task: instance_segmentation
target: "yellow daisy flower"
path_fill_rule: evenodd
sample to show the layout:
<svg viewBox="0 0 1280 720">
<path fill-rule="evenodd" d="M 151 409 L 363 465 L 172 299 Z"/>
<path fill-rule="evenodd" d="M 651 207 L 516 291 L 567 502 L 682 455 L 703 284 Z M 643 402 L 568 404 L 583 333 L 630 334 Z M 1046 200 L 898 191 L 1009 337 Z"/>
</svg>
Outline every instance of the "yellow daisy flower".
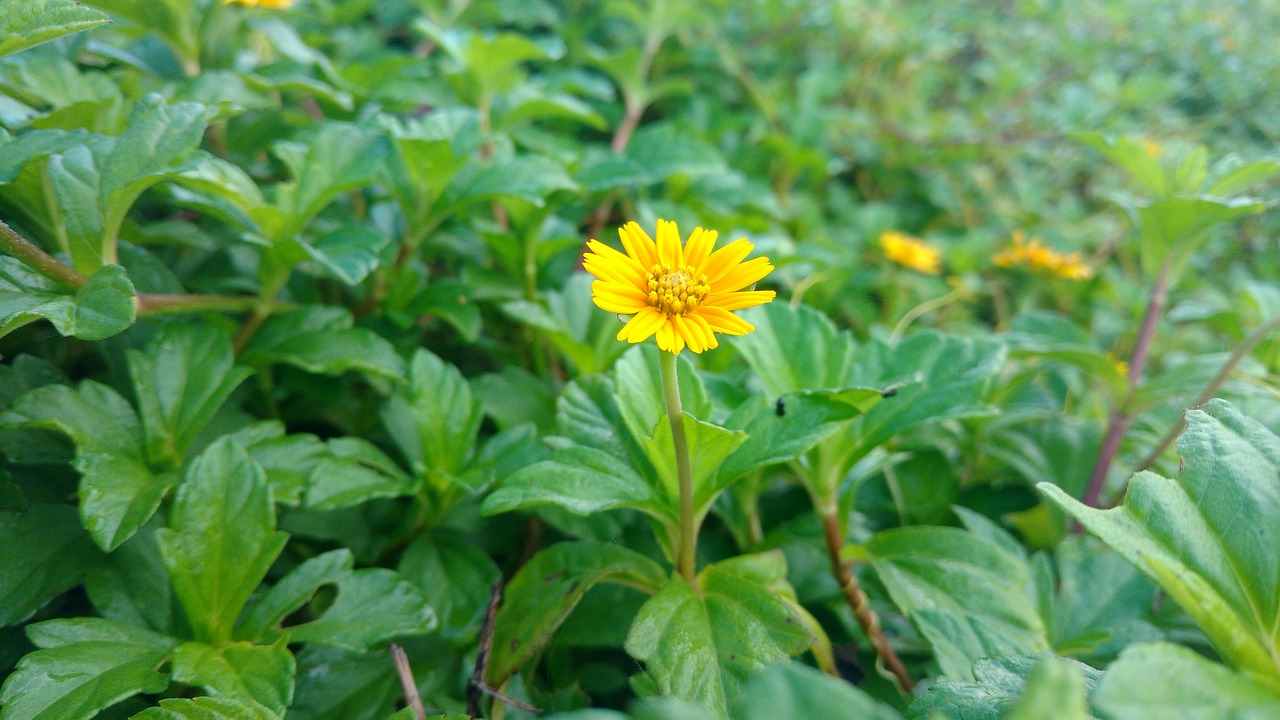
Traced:
<svg viewBox="0 0 1280 720">
<path fill-rule="evenodd" d="M 775 298 L 776 292 L 745 290 L 774 270 L 768 259 L 761 257 L 743 262 L 755 246 L 741 238 L 713 252 L 718 232 L 697 227 L 683 246 L 676 223 L 657 220 L 657 243 L 634 221 L 618 230 L 625 254 L 593 239 L 588 242 L 589 252 L 584 254 L 583 267 L 598 279 L 592 285 L 592 299 L 602 310 L 631 316 L 616 338 L 636 344 L 656 335 L 660 350 L 678 354 L 686 347 L 696 353 L 719 346 L 715 334 L 744 335 L 755 327 L 730 312 L 766 303 Z"/>
<path fill-rule="evenodd" d="M 1024 233 L 1016 229 L 1012 235 L 1012 246 L 992 256 L 992 262 L 999 267 L 1008 268 L 1020 266 L 1036 271 L 1042 271 L 1061 278 L 1078 281 L 1088 279 L 1093 276 L 1093 269 L 1083 261 L 1079 253 L 1062 254 L 1044 245 L 1040 239 L 1035 237 L 1027 240 Z"/>
<path fill-rule="evenodd" d="M 921 240 L 897 231 L 890 230 L 882 233 L 879 240 L 881 248 L 889 259 L 898 264 L 928 274 L 938 275 L 941 270 L 939 250 Z"/>
</svg>

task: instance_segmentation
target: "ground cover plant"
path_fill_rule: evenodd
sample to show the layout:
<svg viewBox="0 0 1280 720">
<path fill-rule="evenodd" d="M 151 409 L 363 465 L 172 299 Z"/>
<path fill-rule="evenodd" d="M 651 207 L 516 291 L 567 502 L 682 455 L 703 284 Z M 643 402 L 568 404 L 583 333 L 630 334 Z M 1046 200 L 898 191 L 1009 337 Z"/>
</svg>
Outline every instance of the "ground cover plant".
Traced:
<svg viewBox="0 0 1280 720">
<path fill-rule="evenodd" d="M 0 720 L 473 717 L 996 720 L 1280 717 L 1280 291 L 1276 71 L 1274 3 L 1002 2 L 567 0 L 0 0 Z"/>
</svg>

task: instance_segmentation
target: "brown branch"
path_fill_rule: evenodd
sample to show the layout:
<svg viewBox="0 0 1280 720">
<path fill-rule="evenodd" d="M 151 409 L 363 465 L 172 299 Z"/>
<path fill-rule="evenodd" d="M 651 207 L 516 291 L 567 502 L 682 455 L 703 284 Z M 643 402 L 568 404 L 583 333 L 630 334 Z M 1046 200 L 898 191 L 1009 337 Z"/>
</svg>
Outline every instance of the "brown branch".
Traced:
<svg viewBox="0 0 1280 720">
<path fill-rule="evenodd" d="M 407 706 L 411 708 L 414 715 L 418 720 L 425 720 L 426 714 L 407 656 L 402 648 L 398 645 L 393 643 L 390 648 Z"/>
<path fill-rule="evenodd" d="M 879 619 L 870 607 L 867 595 L 860 587 L 848 563 L 841 558 L 840 553 L 844 543 L 838 517 L 833 514 L 823 514 L 824 537 L 832 570 L 850 607 L 877 655 L 877 671 L 895 681 L 904 694 L 911 691 L 914 684 L 903 663 L 890 644 L 880 624 Z"/>
<path fill-rule="evenodd" d="M 29 267 L 45 277 L 69 288 L 78 289 L 87 284 L 87 278 L 72 268 L 64 264 L 19 234 L 4 222 L 0 220 L 0 248 L 17 258 Z"/>
<path fill-rule="evenodd" d="M 510 706 L 532 713 L 540 713 L 541 709 L 520 701 L 488 685 L 486 679 L 489 660 L 491 653 L 497 612 L 502 602 L 503 580 L 499 579 L 491 585 L 491 598 L 483 620 L 478 641 L 478 651 L 474 670 L 469 680 L 467 690 L 467 714 L 472 718 L 481 717 L 481 703 L 483 696 L 487 695 Z"/>
<path fill-rule="evenodd" d="M 137 315 L 176 314 L 180 313 L 214 311 L 229 312 L 251 312 L 261 303 L 261 299 L 255 296 L 210 295 L 192 294 L 138 294 L 135 299 Z"/>
</svg>

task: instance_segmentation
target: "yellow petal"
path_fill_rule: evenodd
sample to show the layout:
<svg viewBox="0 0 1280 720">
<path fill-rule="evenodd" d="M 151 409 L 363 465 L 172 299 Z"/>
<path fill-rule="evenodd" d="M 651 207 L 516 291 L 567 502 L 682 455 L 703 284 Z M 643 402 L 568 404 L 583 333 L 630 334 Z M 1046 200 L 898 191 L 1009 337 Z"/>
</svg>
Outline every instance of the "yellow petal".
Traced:
<svg viewBox="0 0 1280 720">
<path fill-rule="evenodd" d="M 634 220 L 619 230 L 620 238 L 629 255 L 635 258 L 646 271 L 659 262 L 657 249 L 654 242 Z"/>
<path fill-rule="evenodd" d="M 676 345 L 677 339 L 677 335 L 671 318 L 669 318 L 657 329 L 656 334 L 658 345 L 661 350 L 678 354 L 679 350 Z"/>
<path fill-rule="evenodd" d="M 679 336 L 693 353 L 700 353 L 705 349 L 700 336 L 682 316 L 674 316 L 672 319 Z"/>
<path fill-rule="evenodd" d="M 713 230 L 707 230 L 699 227 L 694 230 L 684 248 L 685 263 L 696 268 L 700 268 L 709 256 L 716 241 L 717 232 Z"/>
<path fill-rule="evenodd" d="M 708 276 L 709 282 L 713 286 L 746 257 L 755 246 L 744 238 L 732 242 L 711 254 L 697 274 L 704 274 Z"/>
<path fill-rule="evenodd" d="M 752 285 L 770 273 L 774 268 L 767 258 L 759 257 L 738 265 L 725 274 L 719 281 L 712 284 L 713 291 L 717 293 L 733 292 Z"/>
<path fill-rule="evenodd" d="M 638 312 L 623 328 L 617 335 L 617 340 L 625 340 L 631 343 L 641 342 L 652 336 L 666 321 L 666 316 L 654 308 L 646 307 Z"/>
<path fill-rule="evenodd" d="M 587 244 L 591 252 L 583 256 L 590 258 L 593 254 L 599 257 L 601 261 L 617 265 L 636 275 L 639 281 L 644 281 L 647 268 L 643 266 L 639 260 L 629 255 L 623 253 L 597 240 L 589 240 Z"/>
<path fill-rule="evenodd" d="M 686 324 L 694 328 L 700 335 L 702 339 L 702 343 L 706 349 L 713 349 L 718 347 L 718 341 L 715 337 L 715 334 L 706 319 L 696 313 L 684 316 Z"/>
<path fill-rule="evenodd" d="M 737 310 L 762 304 L 771 301 L 777 294 L 773 291 L 751 291 L 747 292 L 713 293 L 709 294 L 701 307 L 713 306 L 726 310 Z"/>
<path fill-rule="evenodd" d="M 583 269 L 600 280 L 633 286 L 638 288 L 644 286 L 645 278 L 636 278 L 635 273 L 615 261 L 588 253 L 583 258 Z"/>
<path fill-rule="evenodd" d="M 707 323 L 708 327 L 717 332 L 732 335 L 744 335 L 754 330 L 754 326 L 721 307 L 709 306 L 704 305 L 698 308 L 695 314 L 699 319 Z"/>
<path fill-rule="evenodd" d="M 659 219 L 657 227 L 657 246 L 659 262 L 668 265 L 673 268 L 681 268 L 685 265 L 683 251 L 676 223 Z"/>
</svg>

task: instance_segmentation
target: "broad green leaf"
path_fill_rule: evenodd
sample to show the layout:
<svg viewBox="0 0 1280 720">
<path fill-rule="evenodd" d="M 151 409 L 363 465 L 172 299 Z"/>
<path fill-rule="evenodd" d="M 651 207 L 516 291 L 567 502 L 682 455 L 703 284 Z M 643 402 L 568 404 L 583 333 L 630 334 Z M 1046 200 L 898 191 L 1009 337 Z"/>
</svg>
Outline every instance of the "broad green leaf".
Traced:
<svg viewBox="0 0 1280 720">
<path fill-rule="evenodd" d="M 1266 202 L 1252 198 L 1221 199 L 1207 196 L 1183 197 L 1177 196 L 1139 205 L 1135 213 L 1141 240 L 1140 253 L 1143 269 L 1150 277 L 1154 277 L 1168 260 L 1171 264 L 1176 277 L 1191 255 L 1209 236 L 1209 230 L 1215 225 L 1242 217 L 1260 213 L 1266 208 Z"/>
<path fill-rule="evenodd" d="M 1083 679 L 1083 692 L 1091 693 L 1102 675 L 1100 671 L 1074 661 L 1057 659 L 1044 656 L 1016 656 L 977 661 L 972 668 L 973 681 L 942 680 L 933 684 L 927 691 L 912 702 L 907 713 L 908 720 L 929 720 L 940 716 L 955 720 L 998 720 L 1018 702 L 1035 670 L 1047 662 L 1071 667 L 1070 673 Z M 1057 717 L 1051 713 L 1036 717 Z"/>
<path fill-rule="evenodd" d="M 558 191 L 576 191 L 579 187 L 569 177 L 561 165 L 543 156 L 530 156 L 495 161 L 489 165 L 470 164 L 457 174 L 446 191 L 445 200 L 455 204 L 503 198 L 512 198 L 525 201 L 537 207 L 544 206 L 548 197 Z"/>
<path fill-rule="evenodd" d="M 100 710 L 139 693 L 159 693 L 168 686 L 168 673 L 159 670 L 171 656 L 178 641 L 138 627 L 99 618 L 53 619 L 28 626 L 27 635 L 39 649 L 26 655 L 0 689 L 0 716 L 3 720 L 54 719 L 80 720 L 92 717 Z"/>
<path fill-rule="evenodd" d="M 1243 190 L 1256 183 L 1273 177 L 1280 173 L 1280 163 L 1273 160 L 1261 160 L 1240 165 L 1218 175 L 1208 186 L 1205 190 L 1206 195 L 1221 197 L 1228 196 Z"/>
<path fill-rule="evenodd" d="M 1280 440 L 1260 423 L 1244 417 L 1227 402 L 1212 401 L 1202 409 L 1186 412 L 1187 428 L 1177 444 L 1186 469 L 1176 481 L 1146 471 L 1132 477 L 1123 507 L 1106 510 L 1090 509 L 1046 482 L 1037 486 L 1048 498 L 1153 579 L 1196 621 L 1225 660 L 1280 691 L 1280 591 L 1280 566 L 1273 562 L 1280 552 Z"/>
<path fill-rule="evenodd" d="M 301 142 L 281 141 L 274 146 L 275 153 L 289 169 L 292 181 L 276 185 L 275 205 L 280 214 L 278 218 L 272 213 L 258 212 L 255 218 L 269 240 L 277 242 L 298 236 L 316 215 L 342 193 L 371 184 L 389 149 L 386 139 L 377 133 L 349 124 L 330 122 L 319 126 Z"/>
<path fill-rule="evenodd" d="M 122 134 L 87 145 L 75 147 L 50 157 L 47 164 L 48 179 L 58 202 L 59 223 L 57 229 L 60 244 L 71 256 L 77 270 L 89 275 L 103 265 L 115 263 L 117 234 L 127 212 L 144 190 L 189 169 L 198 159 L 197 150 L 205 129 L 207 108 L 195 103 L 166 104 L 161 96 L 151 93 L 137 103 Z"/>
<path fill-rule="evenodd" d="M 281 640 L 273 645 L 255 645 L 245 642 L 232 642 L 215 647 L 199 642 L 185 642 L 177 648 L 173 661 L 173 680 L 204 689 L 214 697 L 223 697 L 259 703 L 277 714 L 283 714 L 293 698 L 296 663 L 285 641 Z"/>
<path fill-rule="evenodd" d="M 354 562 L 351 552 L 344 547 L 312 557 L 298 565 L 268 590 L 251 602 L 235 627 L 235 637 L 239 639 L 255 640 L 264 639 L 270 631 L 277 629 L 287 616 L 309 602 L 321 586 L 337 583 L 351 574 Z"/>
<path fill-rule="evenodd" d="M 741 693 L 731 700 L 730 716 L 738 720 L 804 720 L 808 718 L 858 718 L 862 720 L 902 720 L 900 714 L 849 683 L 798 663 L 778 663 L 751 678 Z"/>
<path fill-rule="evenodd" d="M 192 321 L 166 325 L 159 330 L 144 350 L 130 350 L 126 355 L 147 443 L 147 455 L 152 464 L 166 462 L 174 467 L 179 466 L 193 442 L 237 386 L 253 373 L 250 369 L 235 365 L 230 338 L 220 325 Z"/>
<path fill-rule="evenodd" d="M 146 627 L 159 633 L 173 633 L 175 623 L 175 602 L 169 574 L 165 567 L 153 529 L 145 528 L 107 556 L 103 563 L 89 572 L 85 582 L 85 588 L 94 606 L 104 617 L 125 623 Z"/>
<path fill-rule="evenodd" d="M 397 566 L 400 575 L 417 586 L 440 618 L 441 632 L 452 637 L 470 637 L 477 631 L 489 604 L 492 584 L 501 577 L 501 573 L 491 557 L 482 549 L 464 540 L 442 533 L 422 534 L 406 549 Z"/>
<path fill-rule="evenodd" d="M 1038 720 L 1049 717 L 1065 720 L 1091 720 L 1087 705 L 1083 677 L 1079 670 L 1070 663 L 1047 657 L 1039 663 L 1028 678 L 1023 694 L 1002 716 L 1002 720 Z"/>
<path fill-rule="evenodd" d="M 391 380 L 404 378 L 405 364 L 392 345 L 384 338 L 368 329 L 353 327 L 354 321 L 349 311 L 337 306 L 305 306 L 272 316 L 246 347 L 241 361 L 251 365 L 283 363 L 321 374 L 338 374 L 348 371 L 356 371 Z"/>
<path fill-rule="evenodd" d="M 593 278 L 585 273 L 575 273 L 564 282 L 561 289 L 545 291 L 538 301 L 518 300 L 502 304 L 503 311 L 514 320 L 537 329 L 575 366 L 580 374 L 602 372 L 629 348 L 627 344 L 618 341 L 616 336 L 621 327 L 615 316 L 601 312 L 590 299 Z"/>
<path fill-rule="evenodd" d="M 917 526 L 890 530 L 876 534 L 864 547 L 873 566 L 892 599 L 931 645 L 945 678 L 972 681 L 971 667 L 975 661 L 986 658 L 1039 653 L 1049 649 L 1044 626 L 1024 589 L 1030 579 L 1024 562 L 996 545 L 966 531 L 954 528 Z"/>
<path fill-rule="evenodd" d="M 228 640 L 240 612 L 287 541 L 288 534 L 275 531 L 274 509 L 264 473 L 239 445 L 226 439 L 215 442 L 192 462 L 177 493 L 171 515 L 170 528 L 158 530 L 158 540 L 177 595 L 187 615 L 195 639 L 216 644 Z"/>
<path fill-rule="evenodd" d="M 384 423 L 399 449 L 410 462 L 415 476 L 449 476 L 461 469 L 475 443 L 483 413 L 480 403 L 472 397 L 470 387 L 457 368 L 424 349 L 419 349 L 410 364 L 408 374 L 409 384 L 388 399 L 382 413 Z"/>
<path fill-rule="evenodd" d="M 0 58 L 59 37 L 89 29 L 110 22 L 110 18 L 100 11 L 84 6 L 73 0 L 0 0 Z"/>
<path fill-rule="evenodd" d="M 500 487 L 485 498 L 482 509 L 485 514 L 497 514 L 551 503 L 578 515 L 589 515 L 606 510 L 627 507 L 642 509 L 674 522 L 676 518 L 665 504 L 656 502 L 653 488 L 622 459 L 603 451 L 581 446 L 572 446 L 554 451 L 550 459 L 522 468 L 503 481 Z"/>
<path fill-rule="evenodd" d="M 741 317 L 754 325 L 755 329 L 746 335 L 734 338 L 733 345 L 744 357 L 772 397 L 778 397 L 805 390 L 831 390 L 845 388 L 854 371 L 856 345 L 849 331 L 839 331 L 825 314 L 808 306 L 774 302 L 739 313 Z"/>
<path fill-rule="evenodd" d="M 566 618 L 591 587 L 603 581 L 633 586 L 651 593 L 667 581 L 667 573 L 653 561 L 620 545 L 584 542 L 557 543 L 540 552 L 521 568 L 504 588 L 504 599 L 495 622 L 493 647 L 487 673 L 490 685 L 499 686 L 540 653 Z"/>
<path fill-rule="evenodd" d="M 643 605 L 628 634 L 626 648 L 629 654 L 645 664 L 646 673 L 661 694 L 696 701 L 725 716 L 729 698 L 736 696 L 749 677 L 764 668 L 806 650 L 814 639 L 790 606 L 762 578 L 737 574 L 731 564 L 707 566 L 698 576 L 701 592 L 696 591 L 682 578 L 676 575 Z"/>
<path fill-rule="evenodd" d="M 73 506 L 40 503 L 32 505 L 21 512 L 0 511 L 0 546 L 11 550 L 0 555 L 0 627 L 21 623 L 55 597 L 79 584 L 87 571 L 103 560 L 82 527 Z"/>
<path fill-rule="evenodd" d="M 311 642 L 359 650 L 371 649 L 397 637 L 429 634 L 436 628 L 437 620 L 434 610 L 418 588 L 392 570 L 373 568 L 354 572 L 339 579 L 336 584 L 337 597 L 320 618 L 291 628 L 291 640 L 297 642 Z"/>
<path fill-rule="evenodd" d="M 615 395 L 613 382 L 605 375 L 579 376 L 564 386 L 557 401 L 556 420 L 560 432 L 575 443 L 607 452 L 615 457 L 628 459 L 631 468 L 647 468 L 646 456 L 624 422 L 621 409 Z"/>
<path fill-rule="evenodd" d="M 693 132 L 668 123 L 645 124 L 636 131 L 623 154 L 603 156 L 579 170 L 574 179 L 589 192 L 599 192 L 624 187 L 639 187 L 664 182 L 677 175 L 696 176 L 723 171 L 725 164 L 723 157 L 711 146 L 698 139 Z"/>
<path fill-rule="evenodd" d="M 748 439 L 746 433 L 729 430 L 714 424 L 700 421 L 685 412 L 683 421 L 689 452 L 695 516 L 702 518 L 720 492 L 734 479 L 718 474 L 722 464 Z M 642 439 L 641 444 L 655 469 L 670 508 L 677 513 L 679 505 L 679 482 L 670 419 L 664 414 L 659 420 L 651 435 Z"/>
<path fill-rule="evenodd" d="M 195 698 L 172 698 L 160 700 L 158 707 L 150 708 L 132 716 L 129 720 L 280 720 L 280 716 L 266 707 L 251 700 L 236 699 L 219 697 L 197 697 Z"/>
<path fill-rule="evenodd" d="M 142 527 L 155 512 L 164 496 L 177 480 L 175 473 L 154 474 L 147 463 L 142 427 L 131 406 L 112 389 L 92 381 L 85 381 L 77 388 L 59 385 L 41 387 L 21 397 L 0 421 L 58 430 L 72 439 L 77 449 L 74 466 L 80 473 L 80 513 L 82 522 L 99 547 L 109 551 L 118 547 Z"/>
<path fill-rule="evenodd" d="M 393 701 L 402 698 L 401 689 L 393 666 L 385 649 L 367 653 L 354 653 L 340 648 L 311 645 L 300 651 L 298 658 L 297 688 L 293 705 L 289 709 L 290 720 L 326 720 L 330 718 L 342 718 L 346 720 L 382 720 L 392 709 Z"/>
<path fill-rule="evenodd" d="M 1178 718 L 1182 720 L 1265 720 L 1280 716 L 1280 695 L 1273 686 L 1269 688 L 1185 648 L 1167 642 L 1133 646 L 1123 652 L 1102 678 L 1093 699 L 1098 716 L 1104 720 L 1146 720 L 1150 718 Z"/>
<path fill-rule="evenodd" d="M 302 506 L 310 509 L 325 510 L 357 505 L 378 498 L 395 497 L 409 493 L 411 485 L 398 469 L 389 473 L 380 468 L 368 465 L 353 457 L 331 457 L 322 458 L 310 472 L 302 499 Z M 347 445 L 368 444 L 355 438 L 343 438 Z M 371 450 L 380 454 L 373 446 L 368 445 Z"/>
<path fill-rule="evenodd" d="M 83 287 L 73 291 L 64 288 L 24 266 L 15 258 L 0 255 L 0 336 L 8 327 L 35 319 L 47 319 L 61 335 L 88 340 L 101 340 L 120 333 L 133 324 L 135 317 L 134 287 L 122 267 L 115 265 L 106 266 L 93 273 Z"/>
<path fill-rule="evenodd" d="M 1098 151 L 1115 165 L 1128 173 L 1152 196 L 1159 197 L 1166 195 L 1170 191 L 1169 180 L 1157 161 L 1147 149 L 1139 138 L 1124 136 L 1112 139 L 1096 132 L 1080 132 L 1071 134 L 1073 139 Z"/>
<path fill-rule="evenodd" d="M 357 285 L 379 267 L 382 250 L 391 242 L 390 238 L 372 227 L 361 225 L 350 225 L 320 237 L 313 244 L 299 243 L 312 259 L 335 277 L 351 287 Z"/>
<path fill-rule="evenodd" d="M 614 381 L 618 411 L 635 439 L 650 438 L 657 423 L 667 412 L 659 362 L 659 349 L 651 342 L 631 347 L 615 364 Z M 711 403 L 704 386 L 691 362 L 677 358 L 677 371 L 682 411 L 696 418 L 710 419 Z"/>
<path fill-rule="evenodd" d="M 54 130 L 32 130 L 10 138 L 0 135 L 0 147 L 4 148 L 0 156 L 0 185 L 11 183 L 17 179 L 25 166 L 32 160 L 93 142 L 91 138 L 98 137 L 81 130 L 72 131 Z M 15 0 L 7 0 L 11 3 Z"/>
<path fill-rule="evenodd" d="M 801 391 L 781 396 L 776 399 L 756 394 L 734 410 L 724 423 L 726 428 L 747 433 L 749 440 L 727 457 L 719 470 L 717 484 L 724 487 L 745 473 L 761 467 L 793 460 L 833 433 L 845 422 L 857 416 L 881 400 L 882 394 L 877 390 L 846 389 L 842 391 Z"/>
</svg>

